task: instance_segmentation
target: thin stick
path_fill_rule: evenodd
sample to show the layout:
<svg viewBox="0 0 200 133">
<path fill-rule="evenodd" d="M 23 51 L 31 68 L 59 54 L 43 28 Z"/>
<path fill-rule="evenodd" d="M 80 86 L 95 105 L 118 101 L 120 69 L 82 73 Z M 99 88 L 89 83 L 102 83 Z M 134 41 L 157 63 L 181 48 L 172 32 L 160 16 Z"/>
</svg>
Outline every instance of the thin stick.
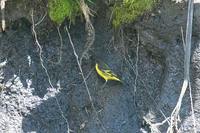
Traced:
<svg viewBox="0 0 200 133">
<path fill-rule="evenodd" d="M 39 53 L 40 63 L 46 74 L 48 78 L 48 81 L 51 87 L 51 88 L 55 88 L 52 83 L 47 69 L 44 65 L 44 62 L 42 56 L 42 48 L 38 40 L 37 34 L 35 30 L 35 24 L 34 22 L 33 9 L 31 14 L 32 22 L 32 30 L 35 40 L 36 43 L 39 49 Z M 56 97 L 54 97 L 58 106 L 60 112 L 62 117 L 65 121 L 67 125 L 67 133 L 70 133 L 72 131 L 69 127 L 69 123 L 67 118 L 64 116 L 64 112 L 62 110 L 58 100 Z"/>
<path fill-rule="evenodd" d="M 99 118 L 98 117 L 98 113 L 94 105 L 92 97 L 90 92 L 89 89 L 86 79 L 83 73 L 83 72 L 79 59 L 78 55 L 75 49 L 74 44 L 71 38 L 71 36 L 67 27 L 64 28 L 66 29 L 68 36 L 69 40 L 73 50 L 74 55 L 76 59 L 80 72 L 83 79 L 84 84 L 89 97 L 90 102 L 92 107 L 95 112 L 97 119 L 101 124 L 102 127 L 105 132 L 107 133 L 107 132 L 104 126 L 101 122 Z"/>
<path fill-rule="evenodd" d="M 177 127 L 178 122 L 177 122 L 181 106 L 182 102 L 182 100 L 184 96 L 190 80 L 190 64 L 191 48 L 191 42 L 192 30 L 193 14 L 193 0 L 189 0 L 188 9 L 187 23 L 186 32 L 186 45 L 185 49 L 184 64 L 184 80 L 181 91 L 178 101 L 174 109 L 171 114 L 171 121 L 170 126 L 167 131 L 169 133 L 173 133 L 174 129 L 177 131 L 178 131 L 178 125 Z"/>
</svg>

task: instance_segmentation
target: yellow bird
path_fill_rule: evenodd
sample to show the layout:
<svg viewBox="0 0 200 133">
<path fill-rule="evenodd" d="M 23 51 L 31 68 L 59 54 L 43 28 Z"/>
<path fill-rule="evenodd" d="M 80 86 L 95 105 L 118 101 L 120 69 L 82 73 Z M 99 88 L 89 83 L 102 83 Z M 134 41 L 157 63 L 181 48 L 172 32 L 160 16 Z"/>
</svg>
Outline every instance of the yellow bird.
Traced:
<svg viewBox="0 0 200 133">
<path fill-rule="evenodd" d="M 107 82 L 109 80 L 120 81 L 121 83 L 121 81 L 116 74 L 115 74 L 110 70 L 108 70 L 100 69 L 98 64 L 96 62 L 95 68 L 97 72 L 99 75 L 100 76 Z"/>
</svg>

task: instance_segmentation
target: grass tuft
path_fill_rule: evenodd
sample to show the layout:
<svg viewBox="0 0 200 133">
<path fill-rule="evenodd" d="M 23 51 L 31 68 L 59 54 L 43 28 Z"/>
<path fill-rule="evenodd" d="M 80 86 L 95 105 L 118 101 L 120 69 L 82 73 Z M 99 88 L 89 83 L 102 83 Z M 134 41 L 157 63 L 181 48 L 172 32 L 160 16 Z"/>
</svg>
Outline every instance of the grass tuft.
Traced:
<svg viewBox="0 0 200 133">
<path fill-rule="evenodd" d="M 113 24 L 114 27 L 118 27 L 123 24 L 133 22 L 136 18 L 144 13 L 144 12 L 149 11 L 153 8 L 157 0 L 123 0 L 121 3 L 117 2 L 115 4 L 113 8 L 114 15 Z"/>
<path fill-rule="evenodd" d="M 65 19 L 66 18 L 70 20 L 70 21 L 74 23 L 75 21 L 75 17 L 79 14 L 80 10 L 78 3 L 76 0 L 49 0 L 48 3 L 48 12 L 50 17 L 52 21 L 56 22 L 57 24 L 61 24 Z"/>
</svg>

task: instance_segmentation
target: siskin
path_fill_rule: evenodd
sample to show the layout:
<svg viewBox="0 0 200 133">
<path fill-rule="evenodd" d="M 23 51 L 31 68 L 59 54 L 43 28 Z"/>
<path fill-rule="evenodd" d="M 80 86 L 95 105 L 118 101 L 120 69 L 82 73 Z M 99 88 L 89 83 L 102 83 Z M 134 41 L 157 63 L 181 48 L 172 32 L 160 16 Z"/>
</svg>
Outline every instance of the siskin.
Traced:
<svg viewBox="0 0 200 133">
<path fill-rule="evenodd" d="M 99 68 L 99 64 L 96 63 L 95 67 L 96 71 L 100 77 L 101 76 L 107 83 L 108 80 L 112 80 L 121 82 L 121 81 L 116 74 L 113 73 L 110 69 L 108 70 L 101 69 Z"/>
</svg>

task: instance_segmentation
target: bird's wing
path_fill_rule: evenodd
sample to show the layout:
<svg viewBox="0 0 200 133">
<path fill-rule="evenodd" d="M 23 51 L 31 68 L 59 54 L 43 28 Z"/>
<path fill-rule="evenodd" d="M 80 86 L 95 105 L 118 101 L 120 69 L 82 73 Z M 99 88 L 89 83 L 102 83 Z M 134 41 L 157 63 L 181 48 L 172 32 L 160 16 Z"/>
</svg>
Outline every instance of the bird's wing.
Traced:
<svg viewBox="0 0 200 133">
<path fill-rule="evenodd" d="M 113 77 L 117 77 L 116 73 L 115 75 L 111 70 L 101 70 L 107 75 Z"/>
</svg>

